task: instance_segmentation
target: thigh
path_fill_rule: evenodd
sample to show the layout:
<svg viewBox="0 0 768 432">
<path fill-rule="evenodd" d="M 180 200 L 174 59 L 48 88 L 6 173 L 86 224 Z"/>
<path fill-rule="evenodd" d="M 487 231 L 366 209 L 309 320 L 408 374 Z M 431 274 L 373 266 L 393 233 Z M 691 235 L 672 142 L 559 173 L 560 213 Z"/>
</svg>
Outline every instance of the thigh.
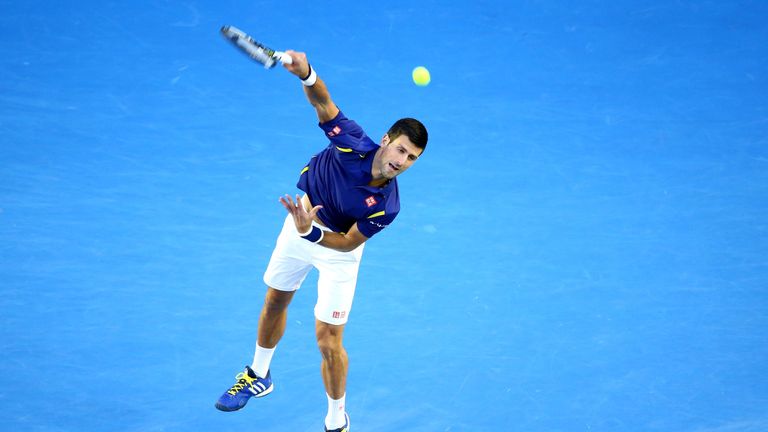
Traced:
<svg viewBox="0 0 768 432">
<path fill-rule="evenodd" d="M 318 283 L 318 299 L 315 309 L 315 316 L 318 320 L 328 324 L 337 325 L 342 325 L 347 322 L 351 309 L 353 301 L 362 251 L 362 247 L 354 251 L 343 253 L 337 252 L 331 256 L 314 263 L 319 272 Z"/>
<path fill-rule="evenodd" d="M 277 241 L 263 278 L 264 282 L 270 287 L 282 291 L 295 291 L 300 287 L 312 267 L 311 256 L 307 251 L 307 246 L 313 245 L 297 235 L 290 215 L 286 220 Z"/>
</svg>

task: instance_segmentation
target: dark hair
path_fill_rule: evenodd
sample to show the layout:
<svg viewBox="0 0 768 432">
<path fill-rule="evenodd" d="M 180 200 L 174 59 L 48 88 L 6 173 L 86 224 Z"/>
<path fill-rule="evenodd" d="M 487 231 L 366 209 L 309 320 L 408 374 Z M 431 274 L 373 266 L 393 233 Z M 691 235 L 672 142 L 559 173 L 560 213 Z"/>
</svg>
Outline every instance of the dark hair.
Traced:
<svg viewBox="0 0 768 432">
<path fill-rule="evenodd" d="M 387 132 L 390 140 L 394 140 L 401 135 L 406 135 L 413 144 L 423 152 L 426 147 L 428 139 L 428 132 L 424 125 L 418 120 L 411 118 L 402 118 L 394 123 Z"/>
</svg>

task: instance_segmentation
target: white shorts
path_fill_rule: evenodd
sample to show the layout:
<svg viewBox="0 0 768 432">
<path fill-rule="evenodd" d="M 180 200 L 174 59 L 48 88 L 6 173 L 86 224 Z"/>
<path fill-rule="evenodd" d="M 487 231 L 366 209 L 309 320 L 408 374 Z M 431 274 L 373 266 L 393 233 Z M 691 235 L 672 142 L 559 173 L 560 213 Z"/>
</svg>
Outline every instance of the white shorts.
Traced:
<svg viewBox="0 0 768 432">
<path fill-rule="evenodd" d="M 263 279 L 269 287 L 282 291 L 297 291 L 313 266 L 319 270 L 318 287 L 318 297 L 314 312 L 316 318 L 323 322 L 334 325 L 341 325 L 347 322 L 353 301 L 358 271 L 363 252 L 364 244 L 349 252 L 342 252 L 309 242 L 299 236 L 292 217 L 288 215 L 285 221 Z M 316 225 L 325 231 L 330 231 L 327 227 Z"/>
</svg>

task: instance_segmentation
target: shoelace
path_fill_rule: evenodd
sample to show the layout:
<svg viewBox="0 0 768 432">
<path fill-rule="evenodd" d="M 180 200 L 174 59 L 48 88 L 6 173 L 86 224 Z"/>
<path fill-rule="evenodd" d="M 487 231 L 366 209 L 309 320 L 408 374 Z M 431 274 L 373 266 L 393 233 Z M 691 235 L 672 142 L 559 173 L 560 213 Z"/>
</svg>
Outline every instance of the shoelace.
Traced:
<svg viewBox="0 0 768 432">
<path fill-rule="evenodd" d="M 230 395 L 234 395 L 247 386 L 248 386 L 257 379 L 249 376 L 247 373 L 243 372 L 244 373 L 239 373 L 236 377 L 237 382 L 227 391 Z"/>
</svg>

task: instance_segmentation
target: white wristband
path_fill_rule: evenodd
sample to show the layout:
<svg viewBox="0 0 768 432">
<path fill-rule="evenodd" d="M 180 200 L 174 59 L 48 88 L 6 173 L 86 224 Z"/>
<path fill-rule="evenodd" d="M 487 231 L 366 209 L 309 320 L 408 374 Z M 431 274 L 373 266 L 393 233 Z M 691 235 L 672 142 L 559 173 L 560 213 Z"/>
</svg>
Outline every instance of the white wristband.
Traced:
<svg viewBox="0 0 768 432">
<path fill-rule="evenodd" d="M 312 86 L 316 83 L 317 77 L 317 75 L 314 69 L 309 64 L 310 72 L 307 78 L 302 80 L 301 81 L 304 86 Z"/>
</svg>

